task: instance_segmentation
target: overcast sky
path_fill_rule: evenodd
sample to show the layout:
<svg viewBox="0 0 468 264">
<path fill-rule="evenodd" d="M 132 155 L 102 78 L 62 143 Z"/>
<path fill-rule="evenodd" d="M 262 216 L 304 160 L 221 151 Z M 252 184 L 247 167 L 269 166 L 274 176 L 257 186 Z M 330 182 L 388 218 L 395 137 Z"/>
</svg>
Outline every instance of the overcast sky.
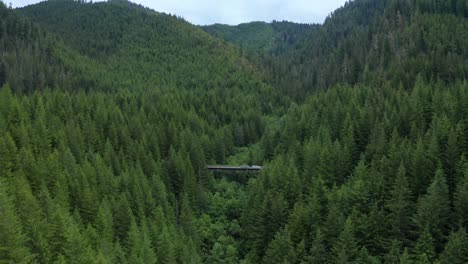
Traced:
<svg viewBox="0 0 468 264">
<path fill-rule="evenodd" d="M 202 25 L 217 23 L 230 24 L 232 25 L 246 22 L 257 21 L 287 20 L 289 21 L 307 23 L 322 23 L 328 14 L 344 4 L 347 0 L 133 0 L 135 2 L 151 8 L 157 11 L 173 14 L 183 17 L 188 21 L 195 24 Z M 2 0 L 8 4 L 11 2 L 14 7 L 19 7 L 39 2 L 41 0 Z"/>
</svg>

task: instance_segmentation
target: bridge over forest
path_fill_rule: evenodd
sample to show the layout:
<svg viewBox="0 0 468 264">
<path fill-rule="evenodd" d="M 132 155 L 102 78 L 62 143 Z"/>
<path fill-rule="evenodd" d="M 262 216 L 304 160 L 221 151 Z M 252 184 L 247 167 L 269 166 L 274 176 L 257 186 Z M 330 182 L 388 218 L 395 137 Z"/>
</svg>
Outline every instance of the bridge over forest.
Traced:
<svg viewBox="0 0 468 264">
<path fill-rule="evenodd" d="M 243 165 L 239 166 L 223 165 L 209 165 L 206 167 L 209 171 L 220 172 L 254 172 L 262 170 L 262 167 L 260 166 L 255 165 L 251 166 Z"/>
</svg>

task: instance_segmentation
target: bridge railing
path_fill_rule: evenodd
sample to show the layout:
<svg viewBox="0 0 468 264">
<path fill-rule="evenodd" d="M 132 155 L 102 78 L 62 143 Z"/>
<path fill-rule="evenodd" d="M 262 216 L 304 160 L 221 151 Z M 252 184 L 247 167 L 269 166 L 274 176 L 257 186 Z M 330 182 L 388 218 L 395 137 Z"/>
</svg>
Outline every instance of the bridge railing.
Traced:
<svg viewBox="0 0 468 264">
<path fill-rule="evenodd" d="M 240 171 L 238 172 L 245 171 L 258 171 L 262 170 L 262 167 L 260 166 L 255 165 L 251 166 L 244 165 L 240 166 L 222 165 L 208 165 L 206 168 L 211 171 Z"/>
</svg>

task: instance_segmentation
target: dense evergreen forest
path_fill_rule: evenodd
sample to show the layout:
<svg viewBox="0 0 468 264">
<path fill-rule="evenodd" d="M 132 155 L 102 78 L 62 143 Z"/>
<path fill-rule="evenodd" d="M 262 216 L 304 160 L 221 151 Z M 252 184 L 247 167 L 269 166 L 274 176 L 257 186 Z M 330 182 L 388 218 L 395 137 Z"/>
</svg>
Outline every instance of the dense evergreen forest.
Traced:
<svg viewBox="0 0 468 264">
<path fill-rule="evenodd" d="M 197 27 L 176 16 L 164 14 L 123 0 L 93 3 L 69 0 L 55 0 L 12 10 L 0 2 L 0 263 L 425 263 L 468 264 L 468 0 L 353 0 L 332 13 L 321 26 L 279 22 Z M 214 173 L 206 170 L 207 164 L 263 165 L 260 173 Z"/>
<path fill-rule="evenodd" d="M 258 22 L 253 22 L 241 24 L 236 26 L 232 26 L 220 24 L 216 24 L 202 27 L 204 30 L 210 34 L 216 37 L 232 43 L 244 50 L 244 52 L 250 52 L 256 55 L 266 55 L 276 56 L 283 54 L 296 44 L 314 25 L 306 24 L 298 24 L 286 21 L 273 21 L 272 23 Z"/>
</svg>

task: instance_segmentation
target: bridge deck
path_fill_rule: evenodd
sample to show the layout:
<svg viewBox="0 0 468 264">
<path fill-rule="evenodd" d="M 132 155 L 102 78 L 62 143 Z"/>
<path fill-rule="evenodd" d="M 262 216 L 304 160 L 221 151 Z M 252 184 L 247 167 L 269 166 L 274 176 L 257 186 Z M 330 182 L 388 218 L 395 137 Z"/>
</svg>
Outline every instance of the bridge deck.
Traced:
<svg viewBox="0 0 468 264">
<path fill-rule="evenodd" d="M 208 165 L 207 168 L 208 170 L 213 171 L 259 171 L 263 168 L 260 166 L 238 166 L 220 165 Z"/>
</svg>

